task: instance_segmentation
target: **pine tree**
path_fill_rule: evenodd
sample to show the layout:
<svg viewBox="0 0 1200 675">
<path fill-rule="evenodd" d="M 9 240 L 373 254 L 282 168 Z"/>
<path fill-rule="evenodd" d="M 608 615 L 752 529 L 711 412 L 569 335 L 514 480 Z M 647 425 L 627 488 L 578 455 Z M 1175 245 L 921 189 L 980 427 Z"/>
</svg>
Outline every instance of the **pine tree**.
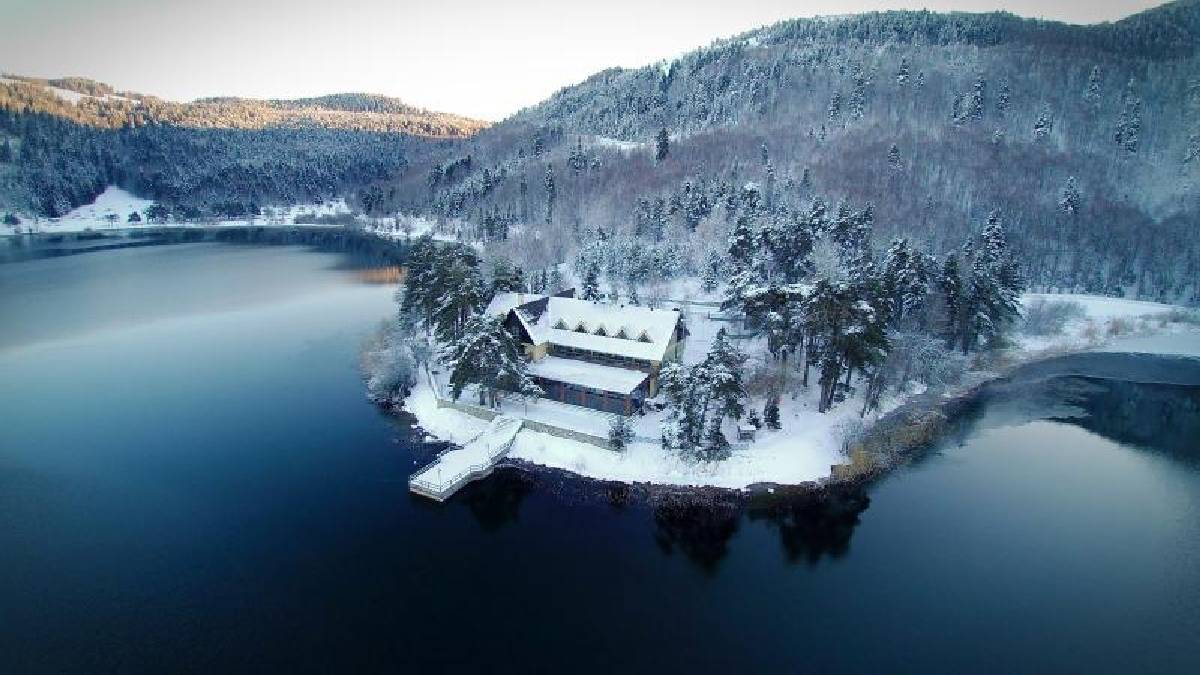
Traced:
<svg viewBox="0 0 1200 675">
<path fill-rule="evenodd" d="M 433 314 L 438 302 L 437 273 L 442 266 L 437 245 L 428 233 L 415 240 L 410 250 L 405 282 L 401 290 L 401 314 L 408 316 L 413 323 L 421 324 L 429 328 L 433 323 Z"/>
<path fill-rule="evenodd" d="M 670 149 L 670 143 L 668 131 L 665 127 L 661 127 L 656 135 L 655 140 L 655 158 L 657 162 L 662 162 L 668 157 Z"/>
<path fill-rule="evenodd" d="M 740 216 L 737 221 L 736 225 L 729 237 L 728 252 L 728 260 L 735 271 L 744 271 L 750 269 L 754 258 L 755 248 L 755 237 L 750 225 L 750 219 L 745 216 Z"/>
<path fill-rule="evenodd" d="M 720 417 L 713 417 L 708 422 L 701 451 L 697 457 L 703 461 L 711 462 L 726 459 L 730 453 L 730 444 L 723 432 Z"/>
<path fill-rule="evenodd" d="M 503 317 L 474 316 L 464 324 L 461 333 L 447 344 L 440 359 L 448 367 L 452 398 L 458 400 L 466 386 L 473 384 L 479 386 L 479 404 L 493 408 L 497 407 L 498 391 L 511 391 L 523 396 L 538 396 L 544 393 L 526 373 L 526 365 L 516 341 L 503 325 Z"/>
<path fill-rule="evenodd" d="M 910 75 L 910 69 L 908 57 L 902 57 L 900 63 L 895 79 L 898 85 L 902 87 L 908 84 Z"/>
<path fill-rule="evenodd" d="M 609 445 L 614 450 L 619 452 L 625 450 L 634 438 L 634 430 L 628 419 L 624 415 L 616 414 L 611 416 L 609 425 L 608 436 Z"/>
<path fill-rule="evenodd" d="M 702 280 L 702 286 L 704 291 L 710 293 L 716 290 L 720 282 L 722 272 L 724 265 L 724 261 L 720 251 L 715 248 L 709 248 L 706 252 L 701 276 Z"/>
<path fill-rule="evenodd" d="M 522 223 L 530 223 L 530 214 L 528 196 L 528 181 L 523 172 L 519 184 L 519 212 Z"/>
<path fill-rule="evenodd" d="M 553 166 L 548 164 L 545 172 L 544 183 L 546 195 L 545 216 L 545 224 L 552 224 L 555 203 L 556 199 L 556 187 Z"/>
<path fill-rule="evenodd" d="M 962 351 L 967 354 L 981 339 L 990 346 L 996 345 L 1008 325 L 1020 316 L 1019 294 L 1023 289 L 1023 283 L 1017 271 L 1015 262 L 1009 257 L 1006 238 L 998 212 L 992 211 L 979 238 L 979 246 L 971 258 L 970 277 L 965 290 L 962 309 L 963 324 L 961 329 Z"/>
<path fill-rule="evenodd" d="M 998 116 L 1003 118 L 1006 114 L 1011 105 L 1011 88 L 1007 79 L 1001 81 L 996 101 L 996 105 Z"/>
<path fill-rule="evenodd" d="M 887 156 L 887 161 L 889 168 L 893 173 L 899 173 L 902 169 L 902 161 L 900 152 L 898 146 L 893 143 L 890 147 Z"/>
<path fill-rule="evenodd" d="M 582 287 L 582 300 L 595 301 L 599 300 L 599 283 L 597 269 L 590 267 L 585 272 Z"/>
<path fill-rule="evenodd" d="M 925 306 L 928 289 L 928 275 L 921 252 L 912 248 L 906 238 L 895 239 L 884 258 L 882 284 L 884 293 L 889 302 L 891 321 L 894 326 L 900 326 L 908 322 L 919 321 Z"/>
<path fill-rule="evenodd" d="M 1139 146 L 1142 121 L 1141 112 L 1141 99 L 1136 96 L 1134 80 L 1130 79 L 1123 100 L 1123 107 L 1119 117 L 1114 134 L 1114 139 L 1119 147 L 1131 154 L 1136 154 Z"/>
<path fill-rule="evenodd" d="M 520 267 L 514 265 L 505 258 L 500 258 L 493 262 L 491 293 L 514 292 L 520 293 L 525 291 L 524 275 Z"/>
<path fill-rule="evenodd" d="M 1082 204 L 1082 200 L 1075 176 L 1070 176 L 1062 189 L 1058 203 L 1061 212 L 1068 217 L 1073 217 L 1078 214 Z"/>
<path fill-rule="evenodd" d="M 802 172 L 801 179 L 799 185 L 802 195 L 806 195 L 812 192 L 813 186 L 810 169 L 806 166 Z"/>
<path fill-rule="evenodd" d="M 985 108 L 985 99 L 986 81 L 981 73 L 977 78 L 972 91 L 968 97 L 965 112 L 968 119 L 975 121 L 983 119 Z"/>
<path fill-rule="evenodd" d="M 832 97 L 829 104 L 827 113 L 828 119 L 831 123 L 836 123 L 841 119 L 842 107 L 842 94 L 839 92 L 835 92 Z"/>
<path fill-rule="evenodd" d="M 435 287 L 439 292 L 433 314 L 434 331 L 442 342 L 447 343 L 459 340 L 472 316 L 483 308 L 487 301 L 488 296 L 479 272 L 477 258 L 465 256 L 458 256 L 436 276 Z"/>
<path fill-rule="evenodd" d="M 861 66 L 856 65 L 852 73 L 852 86 L 848 101 L 848 111 L 851 120 L 856 121 L 861 120 L 865 116 L 866 98 L 867 79 Z"/>
<path fill-rule="evenodd" d="M 781 429 L 781 425 L 779 405 L 777 396 L 771 395 L 764 406 L 763 415 L 764 424 L 768 429 L 775 430 Z"/>
<path fill-rule="evenodd" d="M 1091 71 L 1088 80 L 1083 96 L 1084 102 L 1087 108 L 1093 111 L 1099 108 L 1102 96 L 1101 91 L 1101 75 L 1099 66 L 1094 66 Z"/>
<path fill-rule="evenodd" d="M 1042 108 L 1034 125 L 1034 136 L 1036 140 L 1041 140 L 1047 137 L 1053 131 L 1053 122 L 1050 109 L 1048 105 L 1044 105 Z"/>
<path fill-rule="evenodd" d="M 730 342 L 723 327 L 717 333 L 704 362 L 704 371 L 714 416 L 719 420 L 725 418 L 739 419 L 744 413 L 743 401 L 746 395 L 742 375 L 747 356 Z"/>
<path fill-rule="evenodd" d="M 587 167 L 587 157 L 582 147 L 582 137 L 577 137 L 577 142 L 575 147 L 568 156 L 568 164 L 577 178 Z"/>
<path fill-rule="evenodd" d="M 960 341 L 960 332 L 959 327 L 962 323 L 963 297 L 962 282 L 957 258 L 952 253 L 944 263 L 939 277 L 938 284 L 943 298 L 946 316 L 946 331 L 948 343 L 952 349 Z"/>
</svg>

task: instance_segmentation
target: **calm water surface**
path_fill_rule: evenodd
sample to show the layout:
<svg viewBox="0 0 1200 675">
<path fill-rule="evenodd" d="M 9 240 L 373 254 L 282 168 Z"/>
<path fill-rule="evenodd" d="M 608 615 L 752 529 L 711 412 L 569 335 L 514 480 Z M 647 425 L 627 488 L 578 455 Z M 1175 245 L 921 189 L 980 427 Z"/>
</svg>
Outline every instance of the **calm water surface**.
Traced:
<svg viewBox="0 0 1200 675">
<path fill-rule="evenodd" d="M 700 505 L 685 499 L 630 505 L 601 488 L 507 469 L 440 506 L 409 496 L 406 477 L 437 450 L 364 401 L 356 363 L 361 338 L 391 312 L 391 287 L 363 284 L 343 255 L 294 248 L 198 244 L 132 249 L 0 265 L 0 673 L 333 672 L 603 672 L 618 668 L 628 672 L 1200 672 L 1200 394 L 1186 386 L 1130 385 L 1076 377 L 998 389 L 939 449 L 869 490 L 830 501 Z"/>
</svg>

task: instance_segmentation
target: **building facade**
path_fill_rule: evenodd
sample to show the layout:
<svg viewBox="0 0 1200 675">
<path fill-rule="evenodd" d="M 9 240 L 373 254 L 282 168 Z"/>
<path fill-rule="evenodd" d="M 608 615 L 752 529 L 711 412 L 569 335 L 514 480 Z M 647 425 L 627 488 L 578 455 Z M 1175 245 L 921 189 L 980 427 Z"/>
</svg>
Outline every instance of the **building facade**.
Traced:
<svg viewBox="0 0 1200 675">
<path fill-rule="evenodd" d="M 681 359 L 687 331 L 679 310 L 605 304 L 573 298 L 573 290 L 554 296 L 508 293 L 496 294 L 485 311 L 491 316 L 504 316 L 504 326 L 520 344 L 529 363 L 528 372 L 550 399 L 607 412 L 629 415 L 640 410 L 645 400 L 657 395 L 659 374 L 663 364 Z"/>
</svg>

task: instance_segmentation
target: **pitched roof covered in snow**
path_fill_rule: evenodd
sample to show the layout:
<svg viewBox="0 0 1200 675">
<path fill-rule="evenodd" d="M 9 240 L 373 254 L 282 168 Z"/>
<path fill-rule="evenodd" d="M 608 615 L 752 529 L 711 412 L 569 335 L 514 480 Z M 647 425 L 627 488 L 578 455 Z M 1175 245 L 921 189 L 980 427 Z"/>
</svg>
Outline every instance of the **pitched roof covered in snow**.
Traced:
<svg viewBox="0 0 1200 675">
<path fill-rule="evenodd" d="M 505 293 L 495 295 L 485 311 L 492 315 L 502 315 L 514 310 L 535 342 L 552 344 L 648 361 L 662 361 L 680 318 L 677 310 L 613 305 L 564 297 L 550 297 L 528 294 Z"/>
<path fill-rule="evenodd" d="M 492 316 L 504 316 L 511 310 L 521 305 L 539 300 L 546 297 L 546 295 L 505 292 L 503 293 L 496 293 L 492 298 L 484 311 L 485 315 Z"/>
<path fill-rule="evenodd" d="M 638 389 L 649 376 L 646 372 L 551 356 L 547 356 L 529 364 L 528 373 L 532 376 L 562 382 L 600 391 L 612 392 L 627 395 Z"/>
</svg>

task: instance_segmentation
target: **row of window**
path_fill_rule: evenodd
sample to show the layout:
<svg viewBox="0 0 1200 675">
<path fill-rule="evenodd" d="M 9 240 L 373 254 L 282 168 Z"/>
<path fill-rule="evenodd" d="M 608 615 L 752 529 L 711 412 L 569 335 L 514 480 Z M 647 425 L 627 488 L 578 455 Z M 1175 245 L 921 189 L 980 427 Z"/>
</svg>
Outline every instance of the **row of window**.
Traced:
<svg viewBox="0 0 1200 675">
<path fill-rule="evenodd" d="M 578 333 L 590 334 L 603 337 L 610 337 L 618 339 L 635 339 L 630 337 L 630 333 L 622 326 L 615 333 L 610 335 L 602 323 L 593 330 L 589 330 L 585 322 L 578 322 L 572 329 L 563 319 L 559 319 L 553 326 L 554 329 L 563 330 L 571 330 Z M 643 329 L 637 336 L 636 341 L 648 343 L 653 341 Z"/>
<path fill-rule="evenodd" d="M 600 364 L 633 369 L 647 372 L 651 372 L 651 364 L 644 360 L 626 356 L 601 353 L 579 348 L 559 345 L 551 343 L 549 347 L 549 353 L 554 356 L 579 360 Z"/>
</svg>

